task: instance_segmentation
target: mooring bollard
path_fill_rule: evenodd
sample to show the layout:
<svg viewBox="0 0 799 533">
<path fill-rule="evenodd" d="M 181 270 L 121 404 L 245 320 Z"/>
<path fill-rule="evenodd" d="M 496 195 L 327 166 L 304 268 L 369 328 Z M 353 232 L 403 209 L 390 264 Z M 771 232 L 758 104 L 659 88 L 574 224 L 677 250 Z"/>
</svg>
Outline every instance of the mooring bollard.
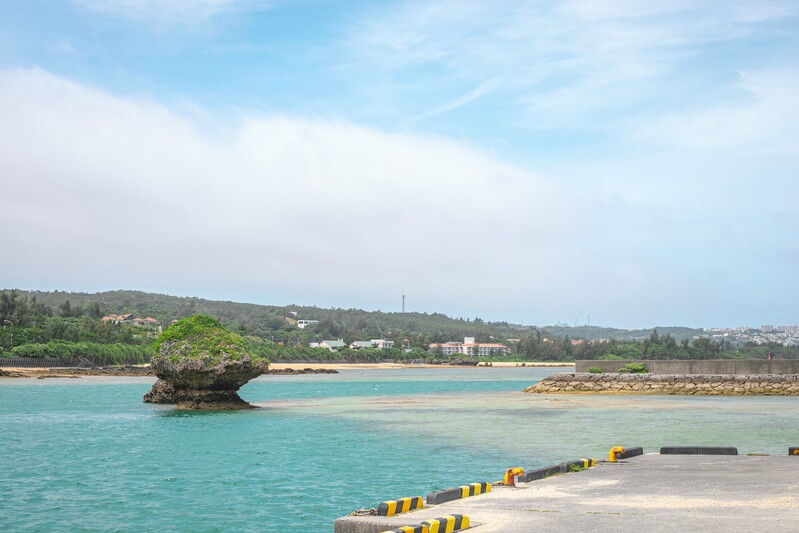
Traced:
<svg viewBox="0 0 799 533">
<path fill-rule="evenodd" d="M 524 469 L 520 467 L 511 467 L 506 470 L 504 475 L 503 482 L 505 486 L 515 486 L 515 476 L 520 475 L 524 473 Z"/>
<path fill-rule="evenodd" d="M 625 448 L 620 446 L 617 446 L 610 449 L 608 458 L 609 462 L 617 462 L 618 458 L 618 456 L 624 453 L 625 452 Z"/>
</svg>

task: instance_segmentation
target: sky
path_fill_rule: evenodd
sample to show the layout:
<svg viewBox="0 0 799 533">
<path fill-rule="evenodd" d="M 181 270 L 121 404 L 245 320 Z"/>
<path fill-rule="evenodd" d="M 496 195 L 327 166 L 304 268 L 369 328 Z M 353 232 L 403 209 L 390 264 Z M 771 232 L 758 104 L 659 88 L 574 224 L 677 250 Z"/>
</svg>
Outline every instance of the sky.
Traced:
<svg viewBox="0 0 799 533">
<path fill-rule="evenodd" d="M 407 310 L 536 325 L 560 322 L 632 328 L 677 325 L 706 327 L 796 324 L 799 320 L 799 5 L 796 1 L 570 0 L 527 1 L 139 0 L 6 0 L 0 10 L 0 288 L 90 291 L 127 289 L 255 303 L 400 311 L 404 293 Z"/>
</svg>

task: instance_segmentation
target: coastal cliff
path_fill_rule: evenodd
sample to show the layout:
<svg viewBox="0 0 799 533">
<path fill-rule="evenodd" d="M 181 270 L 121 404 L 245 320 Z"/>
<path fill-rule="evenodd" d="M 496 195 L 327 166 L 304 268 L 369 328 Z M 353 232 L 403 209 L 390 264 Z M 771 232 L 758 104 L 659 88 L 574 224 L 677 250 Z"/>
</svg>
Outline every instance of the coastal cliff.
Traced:
<svg viewBox="0 0 799 533">
<path fill-rule="evenodd" d="M 799 396 L 799 374 L 765 375 L 684 375 L 608 373 L 604 374 L 582 373 L 558 373 L 550 376 L 523 391 L 529 393 L 647 394 L 704 395 L 740 395 Z"/>
</svg>

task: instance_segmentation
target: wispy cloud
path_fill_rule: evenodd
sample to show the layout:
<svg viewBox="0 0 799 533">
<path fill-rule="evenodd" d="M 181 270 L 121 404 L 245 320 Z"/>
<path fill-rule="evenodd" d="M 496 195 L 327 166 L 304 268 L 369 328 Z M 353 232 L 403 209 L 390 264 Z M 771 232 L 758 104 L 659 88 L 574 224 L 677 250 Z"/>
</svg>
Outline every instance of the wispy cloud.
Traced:
<svg viewBox="0 0 799 533">
<path fill-rule="evenodd" d="M 400 73 L 420 79 L 434 92 L 450 85 L 455 78 L 462 85 L 475 85 L 488 78 L 502 80 L 499 88 L 514 102 L 519 125 L 554 128 L 581 126 L 600 119 L 606 122 L 637 112 L 640 107 L 676 107 L 684 106 L 687 92 L 696 89 L 695 84 L 704 83 L 691 66 L 699 54 L 712 54 L 713 45 L 721 43 L 742 43 L 776 31 L 775 24 L 796 22 L 797 9 L 788 2 L 773 0 L 756 3 L 736 1 L 708 6 L 687 1 L 661 2 L 631 0 L 603 2 L 577 0 L 562 2 L 497 2 L 479 1 L 398 2 L 375 10 L 360 21 L 350 38 L 351 52 L 377 71 Z M 672 89 L 667 95 L 663 89 L 667 85 Z M 711 55 L 702 60 L 714 62 Z"/>
<path fill-rule="evenodd" d="M 409 119 L 409 123 L 417 122 L 425 119 L 431 117 L 454 110 L 480 98 L 493 90 L 501 80 L 498 77 L 485 81 L 467 93 L 451 101 Z"/>
</svg>

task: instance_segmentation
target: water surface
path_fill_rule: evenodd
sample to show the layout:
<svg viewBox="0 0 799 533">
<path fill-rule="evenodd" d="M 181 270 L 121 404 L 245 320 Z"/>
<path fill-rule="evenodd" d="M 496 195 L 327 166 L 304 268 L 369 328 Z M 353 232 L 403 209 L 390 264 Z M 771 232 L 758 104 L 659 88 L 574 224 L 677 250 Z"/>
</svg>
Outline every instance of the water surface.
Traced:
<svg viewBox="0 0 799 533">
<path fill-rule="evenodd" d="M 546 396 L 519 393 L 521 389 L 558 369 L 504 368 L 346 370 L 337 375 L 263 376 L 242 388 L 242 397 L 263 407 L 259 410 L 218 413 L 186 413 L 140 401 L 154 380 L 150 378 L 103 378 L 71 380 L 0 380 L 0 531 L 331 531 L 334 518 L 385 499 L 413 495 L 476 481 L 496 481 L 507 466 L 537 467 L 585 456 L 604 456 L 612 445 L 642 445 L 648 452 L 670 444 L 734 445 L 743 453 L 785 453 L 799 442 L 799 399 L 782 397 Z"/>
</svg>

